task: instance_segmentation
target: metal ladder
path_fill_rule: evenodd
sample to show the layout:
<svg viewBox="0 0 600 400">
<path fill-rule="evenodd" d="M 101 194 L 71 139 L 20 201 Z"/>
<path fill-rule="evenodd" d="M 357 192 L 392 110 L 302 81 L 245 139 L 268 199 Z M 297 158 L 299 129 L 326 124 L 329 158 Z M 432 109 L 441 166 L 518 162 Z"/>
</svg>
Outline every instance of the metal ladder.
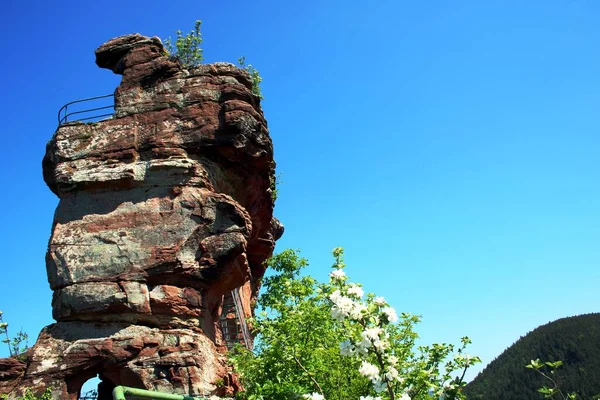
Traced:
<svg viewBox="0 0 600 400">
<path fill-rule="evenodd" d="M 231 293 L 224 296 L 221 317 L 220 315 L 220 320 L 223 337 L 229 350 L 237 344 L 243 344 L 248 350 L 252 350 L 252 340 L 243 310 L 239 288 L 235 288 Z"/>
</svg>

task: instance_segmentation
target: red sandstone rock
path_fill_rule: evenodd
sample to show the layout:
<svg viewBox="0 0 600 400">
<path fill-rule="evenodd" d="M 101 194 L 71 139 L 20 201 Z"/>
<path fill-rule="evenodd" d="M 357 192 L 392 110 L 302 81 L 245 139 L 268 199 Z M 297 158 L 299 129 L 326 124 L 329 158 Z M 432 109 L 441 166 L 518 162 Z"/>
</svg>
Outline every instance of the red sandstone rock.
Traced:
<svg viewBox="0 0 600 400">
<path fill-rule="evenodd" d="M 0 393 L 8 393 L 14 390 L 20 381 L 21 378 L 25 371 L 26 367 L 26 363 L 22 361 L 18 360 L 14 358 L 5 358 L 0 360 Z"/>
<path fill-rule="evenodd" d="M 112 39 L 96 50 L 97 64 L 124 76 L 115 93 L 115 117 L 93 124 L 70 123 L 60 126 L 49 143 L 43 163 L 44 179 L 52 191 L 60 198 L 47 254 L 47 272 L 53 295 L 53 315 L 57 323 L 44 329 L 30 354 L 27 366 L 0 359 L 0 392 L 16 397 L 28 386 L 38 392 L 51 387 L 55 397 L 75 399 L 83 382 L 99 373 L 106 387 L 121 385 L 188 394 L 218 393 L 231 396 L 240 386 L 228 369 L 220 350 L 223 345 L 219 321 L 223 299 L 233 288 L 240 288 L 244 314 L 249 317 L 258 282 L 264 273 L 264 263 L 284 229 L 273 216 L 273 201 L 270 185 L 274 172 L 273 149 L 259 100 L 253 93 L 249 73 L 225 62 L 202 66 L 188 71 L 167 56 L 159 39 L 134 34 Z M 217 389 L 216 381 L 226 383 Z"/>
</svg>

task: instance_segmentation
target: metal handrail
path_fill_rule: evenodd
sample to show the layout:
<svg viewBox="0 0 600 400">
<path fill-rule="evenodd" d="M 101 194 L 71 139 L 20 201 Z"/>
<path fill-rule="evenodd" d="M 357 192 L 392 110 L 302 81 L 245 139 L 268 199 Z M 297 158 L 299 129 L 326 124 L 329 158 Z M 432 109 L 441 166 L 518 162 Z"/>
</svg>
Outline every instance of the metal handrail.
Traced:
<svg viewBox="0 0 600 400">
<path fill-rule="evenodd" d="M 73 101 L 68 103 L 61 107 L 58 113 L 58 122 L 59 126 L 65 123 L 69 122 L 67 118 L 73 115 L 102 110 L 109 109 L 114 109 L 114 104 L 108 106 L 100 107 L 93 108 L 84 110 L 76 111 L 69 113 L 68 110 L 68 106 L 78 103 L 86 102 L 104 98 L 113 97 L 115 94 L 110 94 L 108 95 L 99 96 Z M 113 116 L 113 112 L 106 114 L 96 115 L 80 119 L 77 121 L 83 121 L 98 118 Z"/>
<path fill-rule="evenodd" d="M 207 400 L 207 397 L 195 397 L 187 395 L 182 395 L 148 390 L 135 388 L 124 386 L 119 385 L 114 388 L 112 394 L 114 400 L 126 400 L 127 395 L 136 398 L 149 399 L 162 400 Z"/>
</svg>

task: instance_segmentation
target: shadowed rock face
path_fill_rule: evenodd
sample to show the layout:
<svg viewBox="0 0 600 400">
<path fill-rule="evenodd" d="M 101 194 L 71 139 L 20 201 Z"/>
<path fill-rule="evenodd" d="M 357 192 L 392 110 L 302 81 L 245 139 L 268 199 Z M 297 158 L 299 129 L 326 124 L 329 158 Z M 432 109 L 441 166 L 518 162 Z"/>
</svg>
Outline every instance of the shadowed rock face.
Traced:
<svg viewBox="0 0 600 400">
<path fill-rule="evenodd" d="M 249 314 L 260 276 L 264 275 L 264 263 L 284 229 L 273 216 L 273 199 L 270 187 L 274 174 L 273 148 L 258 98 L 252 94 L 249 74 L 226 62 L 207 65 L 188 71 L 167 57 L 160 40 L 135 34 L 112 39 L 96 50 L 97 64 L 124 76 L 115 93 L 115 115 L 96 124 L 70 123 L 60 126 L 49 143 L 43 162 L 44 180 L 60 200 L 55 216 L 46 261 L 49 283 L 54 292 L 52 306 L 57 323 L 44 329 L 29 356 L 29 364 L 0 363 L 0 381 L 3 368 L 10 371 L 0 388 L 16 397 L 27 386 L 39 391 L 51 386 L 55 397 L 75 399 L 82 382 L 99 373 L 106 386 L 124 385 L 189 394 L 230 394 L 238 389 L 234 378 L 227 369 L 222 354 L 224 350 L 219 320 L 224 295 L 240 287 L 244 311 Z"/>
</svg>

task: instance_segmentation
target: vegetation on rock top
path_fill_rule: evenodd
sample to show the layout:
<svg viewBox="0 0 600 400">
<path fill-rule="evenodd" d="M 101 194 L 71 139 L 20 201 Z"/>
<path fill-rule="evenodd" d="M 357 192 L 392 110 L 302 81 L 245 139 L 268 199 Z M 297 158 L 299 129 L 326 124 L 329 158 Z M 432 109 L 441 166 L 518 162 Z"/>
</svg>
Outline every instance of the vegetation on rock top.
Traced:
<svg viewBox="0 0 600 400">
<path fill-rule="evenodd" d="M 194 68 L 201 64 L 204 59 L 203 54 L 203 50 L 201 46 L 203 40 L 200 29 L 201 27 L 201 20 L 196 20 L 194 27 L 188 34 L 184 35 L 181 30 L 176 30 L 176 38 L 174 42 L 170 37 L 164 41 L 165 47 L 172 58 L 180 62 L 181 65 L 187 68 Z M 252 87 L 252 92 L 262 100 L 263 98 L 260 86 L 262 78 L 254 66 L 246 63 L 245 55 L 238 59 L 238 65 L 249 73 L 251 77 Z"/>
</svg>

